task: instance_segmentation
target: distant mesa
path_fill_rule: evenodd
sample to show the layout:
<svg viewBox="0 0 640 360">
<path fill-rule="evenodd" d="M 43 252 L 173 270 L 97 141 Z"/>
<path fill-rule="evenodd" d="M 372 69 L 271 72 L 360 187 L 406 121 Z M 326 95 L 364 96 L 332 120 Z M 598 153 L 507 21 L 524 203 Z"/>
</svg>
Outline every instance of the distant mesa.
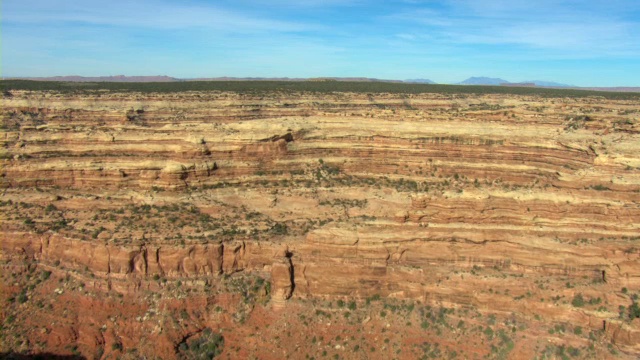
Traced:
<svg viewBox="0 0 640 360">
<path fill-rule="evenodd" d="M 429 79 L 408 79 L 403 81 L 406 83 L 410 83 L 425 84 L 436 84 L 435 82 Z"/>
<path fill-rule="evenodd" d="M 531 80 L 527 80 L 529 81 L 524 81 L 524 83 L 532 83 L 536 85 L 536 86 L 547 87 L 576 87 L 572 85 L 571 85 L 554 82 L 549 81 Z"/>
<path fill-rule="evenodd" d="M 480 77 L 471 77 L 457 84 L 464 85 L 495 85 L 497 86 L 503 84 L 509 83 L 509 81 L 500 78 Z"/>
<path fill-rule="evenodd" d="M 575 87 L 575 86 L 554 82 L 549 81 L 533 80 L 528 80 L 520 82 L 510 82 L 506 80 L 500 78 L 482 77 L 471 77 L 457 84 L 462 85 L 488 85 L 501 86 L 524 87 Z"/>
</svg>

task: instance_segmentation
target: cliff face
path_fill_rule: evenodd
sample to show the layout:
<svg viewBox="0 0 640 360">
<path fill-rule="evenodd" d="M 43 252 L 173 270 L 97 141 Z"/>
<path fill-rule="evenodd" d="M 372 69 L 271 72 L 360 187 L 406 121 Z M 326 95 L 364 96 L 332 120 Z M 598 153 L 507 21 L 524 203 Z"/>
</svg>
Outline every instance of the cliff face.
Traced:
<svg viewBox="0 0 640 360">
<path fill-rule="evenodd" d="M 637 101 L 623 100 L 524 97 L 513 95 L 266 94 L 204 93 L 142 94 L 100 93 L 78 96 L 49 93 L 16 92 L 3 100 L 2 199 L 3 299 L 13 304 L 3 311 L 3 351 L 37 351 L 77 352 L 98 358 L 122 353 L 142 340 L 138 356 L 187 356 L 194 343 L 211 336 L 208 329 L 225 330 L 224 352 L 232 356 L 281 357 L 281 351 L 296 355 L 311 317 L 325 316 L 333 300 L 352 302 L 350 315 L 331 320 L 342 329 L 382 325 L 396 335 L 373 356 L 413 358 L 417 353 L 395 351 L 395 340 L 401 349 L 418 344 L 411 339 L 427 336 L 430 342 L 464 357 L 491 355 L 493 346 L 513 358 L 576 350 L 584 357 L 632 357 L 640 352 L 640 328 L 633 309 L 640 287 L 640 142 Z M 455 312 L 469 329 L 424 327 L 425 315 L 435 307 Z M 283 330 L 276 325 L 257 334 L 250 327 L 279 322 L 269 311 L 283 318 L 293 341 L 274 338 Z M 524 338 L 487 335 L 486 343 L 469 343 L 485 330 L 523 332 Z M 380 329 L 373 328 L 352 348 L 375 346 Z M 308 354 L 349 349 L 344 343 L 324 344 Z M 424 306 L 410 314 L 395 314 L 398 306 Z M 33 284 L 34 271 L 48 272 L 46 279 Z M 20 320 L 21 316 L 36 311 L 41 319 Z M 63 299 L 70 307 L 50 302 L 51 296 Z M 470 319 L 465 311 L 476 311 L 479 317 Z M 414 316 L 412 327 L 401 320 Z"/>
</svg>

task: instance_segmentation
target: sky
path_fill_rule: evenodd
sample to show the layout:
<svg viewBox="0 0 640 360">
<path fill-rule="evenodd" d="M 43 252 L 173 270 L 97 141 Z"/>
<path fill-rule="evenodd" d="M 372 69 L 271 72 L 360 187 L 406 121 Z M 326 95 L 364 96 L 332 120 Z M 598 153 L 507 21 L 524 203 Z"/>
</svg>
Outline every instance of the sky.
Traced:
<svg viewBox="0 0 640 360">
<path fill-rule="evenodd" d="M 579 86 L 640 86 L 640 0 L 399 0 L 377 1 L 351 0 L 222 0 L 216 1 L 194 0 L 3 0 L 1 6 L 1 73 L 3 77 L 80 75 L 85 76 L 138 75 L 166 75 L 181 78 L 212 77 L 366 77 L 397 80 L 425 78 L 441 83 L 455 83 L 472 76 L 500 77 L 509 81 L 544 80 Z"/>
</svg>

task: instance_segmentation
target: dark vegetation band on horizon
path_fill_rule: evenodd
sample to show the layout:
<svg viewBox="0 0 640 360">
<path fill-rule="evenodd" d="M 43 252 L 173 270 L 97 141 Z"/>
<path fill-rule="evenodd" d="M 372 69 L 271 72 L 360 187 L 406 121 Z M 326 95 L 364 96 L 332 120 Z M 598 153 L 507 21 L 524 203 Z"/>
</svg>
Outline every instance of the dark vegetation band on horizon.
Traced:
<svg viewBox="0 0 640 360">
<path fill-rule="evenodd" d="M 640 92 L 616 92 L 570 89 L 501 86 L 469 85 L 416 84 L 381 82 L 321 81 L 199 81 L 173 82 L 72 82 L 19 80 L 0 80 L 0 88 L 4 92 L 14 90 L 37 91 L 58 91 L 64 93 L 87 93 L 104 90 L 113 91 L 152 93 L 166 93 L 190 91 L 229 91 L 241 93 L 283 92 L 287 93 L 298 92 L 326 93 L 337 92 L 370 93 L 406 93 L 410 94 L 429 93 L 462 94 L 497 94 L 536 95 L 546 97 L 579 97 L 596 96 L 608 99 L 640 99 Z"/>
</svg>

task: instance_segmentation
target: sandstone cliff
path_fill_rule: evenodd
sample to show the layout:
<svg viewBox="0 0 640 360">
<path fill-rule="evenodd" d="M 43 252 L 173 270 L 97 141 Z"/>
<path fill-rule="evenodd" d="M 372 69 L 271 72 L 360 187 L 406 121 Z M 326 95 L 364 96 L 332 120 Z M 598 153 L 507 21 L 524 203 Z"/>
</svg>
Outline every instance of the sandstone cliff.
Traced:
<svg viewBox="0 0 640 360">
<path fill-rule="evenodd" d="M 401 348 L 426 345 L 413 340 L 425 320 L 416 318 L 409 327 L 400 316 L 388 318 L 362 306 L 377 306 L 376 298 L 386 301 L 383 312 L 410 304 L 454 310 L 472 328 L 519 331 L 513 338 L 487 335 L 487 342 L 464 345 L 474 332 L 446 327 L 428 334 L 430 346 L 437 344 L 465 358 L 492 354 L 492 346 L 515 358 L 579 349 L 582 357 L 633 357 L 640 353 L 640 328 L 632 310 L 640 290 L 640 127 L 637 101 L 594 98 L 549 98 L 509 95 L 278 94 L 196 93 L 154 94 L 99 93 L 77 96 L 52 92 L 17 92 L 2 101 L 2 220 L 3 299 L 15 299 L 3 315 L 3 351 L 46 349 L 100 357 L 122 353 L 144 339 L 139 355 L 180 356 L 209 329 L 225 329 L 226 354 L 277 358 L 279 350 L 295 355 L 305 338 L 293 336 L 294 343 L 273 340 L 279 325 L 307 328 L 310 307 L 321 319 L 333 301 L 353 302 L 352 317 L 332 321 L 342 327 L 390 326 L 403 340 Z M 268 312 L 300 314 L 244 343 L 253 326 L 274 320 Z M 54 274 L 64 286 L 49 282 L 28 283 L 35 268 Z M 372 356 L 413 358 L 414 353 L 396 351 L 391 344 Z M 75 306 L 62 310 L 55 304 L 38 306 L 51 294 Z M 46 322 L 6 320 L 35 310 Z M 507 325 L 486 324 L 481 316 L 497 317 Z M 379 334 L 380 328 L 371 330 L 359 348 Z M 451 331 L 456 340 L 448 343 L 441 331 Z M 338 351 L 347 345 L 340 343 L 327 349 Z M 471 320 L 464 311 L 478 312 Z M 14 301 L 23 292 L 28 300 Z"/>
</svg>

